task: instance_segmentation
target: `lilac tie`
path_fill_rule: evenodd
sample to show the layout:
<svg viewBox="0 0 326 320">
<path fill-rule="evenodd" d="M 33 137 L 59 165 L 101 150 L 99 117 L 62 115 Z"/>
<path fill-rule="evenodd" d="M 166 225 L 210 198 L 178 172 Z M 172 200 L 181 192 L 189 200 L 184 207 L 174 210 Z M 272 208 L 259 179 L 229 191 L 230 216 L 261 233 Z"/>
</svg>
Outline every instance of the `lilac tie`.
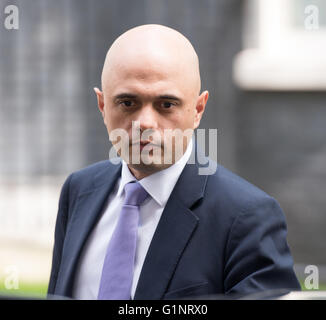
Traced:
<svg viewBox="0 0 326 320">
<path fill-rule="evenodd" d="M 146 198 L 148 194 L 138 182 L 133 182 L 125 185 L 125 198 L 117 225 L 114 231 L 108 247 L 103 266 L 98 297 L 99 300 L 131 300 L 131 292 L 137 239 L 137 235 L 139 216 L 139 207 Z"/>
</svg>

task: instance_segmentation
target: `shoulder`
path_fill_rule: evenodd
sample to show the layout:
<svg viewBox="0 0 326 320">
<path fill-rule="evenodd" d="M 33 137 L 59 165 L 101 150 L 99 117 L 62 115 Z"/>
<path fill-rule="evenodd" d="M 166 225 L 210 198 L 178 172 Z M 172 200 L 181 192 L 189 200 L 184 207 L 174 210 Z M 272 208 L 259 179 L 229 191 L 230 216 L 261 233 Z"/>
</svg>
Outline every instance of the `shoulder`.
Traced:
<svg viewBox="0 0 326 320">
<path fill-rule="evenodd" d="M 71 174 L 74 178 L 75 179 L 81 179 L 93 176 L 99 172 L 103 170 L 108 169 L 111 164 L 109 160 L 102 160 L 104 161 L 97 162 L 87 166 L 78 170 L 77 170 Z"/>
<path fill-rule="evenodd" d="M 211 201 L 226 204 L 239 206 L 241 207 L 256 203 L 259 199 L 267 199 L 271 197 L 261 189 L 250 182 L 224 167 L 220 164 L 210 158 L 205 156 L 197 146 L 196 153 L 196 166 L 198 169 L 197 174 L 200 175 L 207 176 L 205 192 L 205 198 Z"/>
<path fill-rule="evenodd" d="M 213 201 L 215 206 L 222 208 L 230 213 L 231 216 L 246 213 L 251 213 L 256 212 L 258 208 L 264 208 L 271 207 L 279 209 L 279 205 L 274 198 L 258 187 L 243 178 L 218 164 L 216 172 L 212 175 L 208 176 L 205 196 Z"/>
<path fill-rule="evenodd" d="M 99 186 L 103 182 L 110 178 L 110 174 L 117 166 L 117 162 L 113 162 L 110 160 L 105 160 L 98 162 L 94 163 L 76 171 L 70 174 L 66 180 L 65 185 L 69 185 L 70 190 L 74 190 L 79 192 L 86 192 L 90 188 L 94 188 L 94 183 Z"/>
<path fill-rule="evenodd" d="M 242 197 L 268 197 L 268 194 L 264 191 L 250 182 L 229 170 L 222 166 L 218 164 L 216 172 L 212 175 L 208 176 L 208 184 L 212 187 L 217 188 L 218 191 L 224 194 L 231 194 L 230 195 L 237 193 L 237 198 Z"/>
</svg>

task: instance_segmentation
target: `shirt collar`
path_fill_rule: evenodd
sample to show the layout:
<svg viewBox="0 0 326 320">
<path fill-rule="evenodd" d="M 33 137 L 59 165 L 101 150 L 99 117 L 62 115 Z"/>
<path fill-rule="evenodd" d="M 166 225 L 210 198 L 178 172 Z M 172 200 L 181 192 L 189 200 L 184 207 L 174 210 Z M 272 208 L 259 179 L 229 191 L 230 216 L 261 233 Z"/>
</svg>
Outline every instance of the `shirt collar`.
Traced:
<svg viewBox="0 0 326 320">
<path fill-rule="evenodd" d="M 164 207 L 178 179 L 186 164 L 190 157 L 192 151 L 193 145 L 192 138 L 185 152 L 181 158 L 175 163 L 169 167 L 163 170 L 157 172 L 138 181 L 148 193 L 159 205 Z M 128 167 L 126 162 L 122 159 L 122 167 L 120 184 L 118 189 L 117 196 L 120 197 L 125 185 L 130 182 L 137 180 L 130 171 Z"/>
</svg>

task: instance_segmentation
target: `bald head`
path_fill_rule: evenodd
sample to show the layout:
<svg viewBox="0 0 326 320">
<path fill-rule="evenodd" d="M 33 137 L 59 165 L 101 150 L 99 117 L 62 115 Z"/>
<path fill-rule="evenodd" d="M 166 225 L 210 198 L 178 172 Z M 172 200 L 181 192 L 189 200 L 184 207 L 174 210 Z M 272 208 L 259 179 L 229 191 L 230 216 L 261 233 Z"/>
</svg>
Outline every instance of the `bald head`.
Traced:
<svg viewBox="0 0 326 320">
<path fill-rule="evenodd" d="M 104 90 L 117 75 L 117 73 L 132 71 L 136 73 L 141 79 L 150 76 L 154 77 L 160 74 L 164 76 L 164 73 L 168 74 L 178 80 L 182 81 L 189 91 L 198 96 L 200 89 L 200 77 L 198 57 L 190 41 L 178 31 L 162 25 L 149 24 L 136 27 L 127 31 L 116 39 L 108 51 L 105 61 L 102 74 L 102 86 Z"/>
<path fill-rule="evenodd" d="M 98 107 L 102 114 L 109 136 L 119 155 L 128 163 L 130 155 L 134 154 L 135 148 L 144 150 L 145 158 L 138 163 L 129 162 L 129 168 L 137 179 L 144 177 L 157 171 L 166 168 L 173 163 L 165 163 L 165 154 L 177 161 L 185 151 L 188 145 L 194 129 L 198 127 L 208 98 L 208 91 L 200 92 L 200 78 L 198 57 L 191 43 L 180 33 L 170 28 L 159 25 L 144 25 L 129 30 L 116 39 L 107 53 L 102 74 L 102 91 L 95 87 L 98 103 Z M 126 154 L 122 151 L 127 150 Z"/>
</svg>

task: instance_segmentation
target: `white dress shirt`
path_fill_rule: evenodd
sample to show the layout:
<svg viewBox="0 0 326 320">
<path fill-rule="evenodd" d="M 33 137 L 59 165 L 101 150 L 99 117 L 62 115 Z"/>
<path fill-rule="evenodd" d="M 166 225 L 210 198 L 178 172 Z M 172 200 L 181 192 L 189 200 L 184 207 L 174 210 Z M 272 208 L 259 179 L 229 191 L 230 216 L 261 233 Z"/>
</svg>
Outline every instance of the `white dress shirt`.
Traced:
<svg viewBox="0 0 326 320">
<path fill-rule="evenodd" d="M 80 259 L 77 268 L 73 292 L 73 298 L 78 299 L 97 299 L 103 265 L 109 241 L 116 226 L 123 203 L 124 199 L 124 185 L 136 179 L 130 171 L 126 163 L 122 160 L 122 168 L 121 175 L 109 197 L 107 204 L 100 219 L 91 233 L 86 243 Z M 191 140 L 184 155 L 174 164 L 166 169 L 162 170 L 138 181 L 150 195 L 140 207 L 140 212 L 137 245 L 131 296 L 133 299 L 135 293 L 138 281 L 141 271 L 149 246 L 166 204 L 174 187 L 192 152 L 192 140 Z"/>
</svg>

